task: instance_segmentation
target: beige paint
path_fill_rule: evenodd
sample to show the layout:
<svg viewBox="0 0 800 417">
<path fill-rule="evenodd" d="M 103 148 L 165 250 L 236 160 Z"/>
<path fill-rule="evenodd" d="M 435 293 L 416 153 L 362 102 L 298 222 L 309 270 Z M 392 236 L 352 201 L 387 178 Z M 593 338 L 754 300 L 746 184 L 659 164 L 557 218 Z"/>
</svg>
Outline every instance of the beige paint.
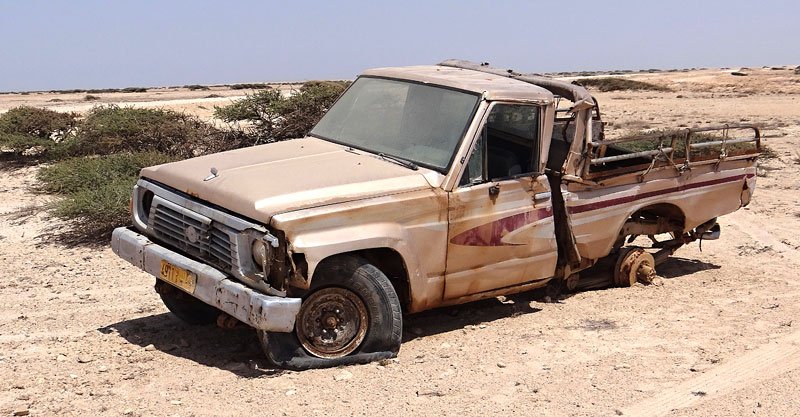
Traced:
<svg viewBox="0 0 800 417">
<path fill-rule="evenodd" d="M 492 100 L 542 105 L 542 169 L 545 163 L 553 126 L 554 108 L 553 94 L 542 88 L 507 77 L 454 68 L 427 66 L 370 70 L 367 75 L 406 79 L 478 92 L 484 97 L 449 172 L 444 175 L 420 167 L 417 172 L 382 160 L 366 152 L 349 150 L 342 146 L 310 137 L 238 150 L 145 169 L 141 175 L 285 232 L 290 253 L 304 254 L 311 277 L 320 261 L 332 255 L 366 249 L 389 248 L 402 256 L 408 273 L 412 312 L 543 286 L 554 275 L 556 255 L 552 216 L 525 223 L 524 227 L 499 237 L 500 244 L 489 246 L 454 244 L 450 241 L 464 232 L 514 216 L 551 209 L 549 200 L 536 201 L 533 197 L 549 190 L 543 175 L 465 187 L 456 186 Z M 591 136 L 590 109 L 577 109 L 575 138 L 564 172 L 575 176 L 563 186 L 569 208 L 651 193 L 650 197 L 571 215 L 580 256 L 591 260 L 607 256 L 625 220 L 639 208 L 658 203 L 674 204 L 686 214 L 686 230 L 739 208 L 743 180 L 664 194 L 660 192 L 730 177 L 754 175 L 754 160 L 727 161 L 717 165 L 698 166 L 685 173 L 659 167 L 640 179 L 636 173 L 609 178 L 602 183 L 581 180 L 576 176 L 582 172 L 584 139 Z M 212 167 L 218 169 L 218 177 L 204 182 Z M 491 197 L 489 187 L 499 185 L 500 193 Z M 755 184 L 754 176 L 748 179 L 751 191 Z"/>
</svg>

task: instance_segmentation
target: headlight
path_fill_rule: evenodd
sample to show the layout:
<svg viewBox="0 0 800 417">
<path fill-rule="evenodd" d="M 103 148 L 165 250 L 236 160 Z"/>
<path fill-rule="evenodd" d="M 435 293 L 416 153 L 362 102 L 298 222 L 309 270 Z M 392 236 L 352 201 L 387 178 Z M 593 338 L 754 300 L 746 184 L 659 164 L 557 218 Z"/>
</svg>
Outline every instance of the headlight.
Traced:
<svg viewBox="0 0 800 417">
<path fill-rule="evenodd" d="M 252 253 L 252 257 L 255 264 L 262 269 L 266 278 L 269 272 L 269 265 L 271 258 L 271 247 L 262 240 L 258 239 L 253 241 L 251 248 Z"/>
</svg>

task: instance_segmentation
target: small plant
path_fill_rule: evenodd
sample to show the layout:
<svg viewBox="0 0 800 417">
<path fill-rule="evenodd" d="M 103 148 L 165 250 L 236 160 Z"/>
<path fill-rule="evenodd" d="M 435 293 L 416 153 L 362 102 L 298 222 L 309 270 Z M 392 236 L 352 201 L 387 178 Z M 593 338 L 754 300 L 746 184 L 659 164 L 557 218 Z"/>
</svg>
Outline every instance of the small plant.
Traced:
<svg viewBox="0 0 800 417">
<path fill-rule="evenodd" d="M 238 84 L 232 84 L 227 86 L 233 90 L 251 89 L 255 90 L 264 89 L 269 89 L 271 88 L 268 84 L 264 83 L 242 83 Z"/>
<path fill-rule="evenodd" d="M 574 84 L 590 88 L 595 88 L 602 92 L 619 91 L 623 91 L 627 90 L 632 91 L 671 91 L 669 88 L 651 83 L 615 77 L 600 77 L 598 78 L 584 78 L 573 81 Z"/>
<path fill-rule="evenodd" d="M 191 85 L 185 85 L 184 88 L 186 88 L 190 90 L 191 91 L 197 91 L 199 90 L 206 91 L 210 89 L 209 87 L 204 85 L 193 84 Z"/>
<path fill-rule="evenodd" d="M 98 96 L 87 94 L 84 98 L 85 101 L 95 101 L 100 100 L 100 97 Z"/>
<path fill-rule="evenodd" d="M 760 159 L 763 160 L 770 160 L 779 159 L 779 155 L 775 150 L 770 147 L 766 145 L 762 145 L 761 148 L 761 152 Z"/>
<path fill-rule="evenodd" d="M 25 106 L 10 109 L 10 110 L 0 116 L 0 132 L 8 134 L 17 134 L 31 136 L 39 138 L 49 138 L 55 134 L 68 131 L 77 125 L 77 115 L 73 113 L 63 113 L 51 110 Z"/>
<path fill-rule="evenodd" d="M 155 151 L 183 158 L 194 156 L 194 148 L 202 149 L 206 138 L 218 132 L 216 129 L 192 116 L 170 110 L 121 107 L 114 105 L 97 106 L 87 113 L 74 139 L 65 144 L 68 148 L 67 153 L 72 156 L 91 155 L 103 155 L 121 152 L 134 152 Z"/>
<path fill-rule="evenodd" d="M 234 102 L 230 105 L 222 107 L 215 107 L 214 116 L 222 120 L 234 124 L 240 128 L 239 122 L 245 122 L 246 128 L 239 130 L 252 137 L 256 143 L 264 143 L 300 137 L 304 136 L 316 123 L 344 90 L 349 83 L 345 82 L 325 81 L 311 81 L 302 85 L 299 89 L 286 98 L 278 90 L 264 90 L 248 95 L 243 99 Z"/>
<path fill-rule="evenodd" d="M 56 217 L 70 221 L 68 229 L 56 237 L 70 244 L 106 242 L 113 228 L 130 223 L 130 216 L 128 206 L 131 190 L 137 179 L 139 171 L 145 167 L 170 162 L 176 158 L 167 155 L 151 152 L 144 153 L 127 153 L 97 157 L 85 157 L 68 159 L 41 169 L 37 175 L 40 182 L 40 191 L 63 196 L 45 208 Z"/>
</svg>

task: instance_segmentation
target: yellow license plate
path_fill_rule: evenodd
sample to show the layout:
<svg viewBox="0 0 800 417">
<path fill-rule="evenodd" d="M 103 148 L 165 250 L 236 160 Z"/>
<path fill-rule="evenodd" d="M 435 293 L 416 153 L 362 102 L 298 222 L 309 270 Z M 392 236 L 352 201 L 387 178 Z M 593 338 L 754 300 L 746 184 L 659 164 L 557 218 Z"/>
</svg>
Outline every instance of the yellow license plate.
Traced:
<svg viewBox="0 0 800 417">
<path fill-rule="evenodd" d="M 197 276 L 191 272 L 173 265 L 162 259 L 160 267 L 160 278 L 178 287 L 191 294 L 193 294 L 196 286 Z"/>
</svg>

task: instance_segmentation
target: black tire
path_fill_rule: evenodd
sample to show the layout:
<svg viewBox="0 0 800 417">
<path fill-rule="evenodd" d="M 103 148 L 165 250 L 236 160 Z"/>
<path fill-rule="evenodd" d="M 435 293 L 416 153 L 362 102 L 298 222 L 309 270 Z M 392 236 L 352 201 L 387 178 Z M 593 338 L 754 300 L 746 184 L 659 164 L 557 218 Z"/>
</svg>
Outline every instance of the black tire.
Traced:
<svg viewBox="0 0 800 417">
<path fill-rule="evenodd" d="M 275 365 L 282 368 L 297 370 L 331 367 L 357 363 L 363 363 L 395 357 L 399 351 L 402 335 L 402 312 L 400 302 L 395 290 L 388 278 L 377 268 L 361 258 L 353 256 L 340 256 L 323 262 L 316 270 L 310 290 L 303 296 L 304 306 L 299 313 L 294 332 L 286 333 L 259 331 L 259 338 L 267 358 Z M 320 357 L 320 352 L 304 347 L 310 344 L 308 337 L 298 336 L 308 304 L 315 299 L 314 294 L 329 294 L 331 293 L 351 293 L 358 297 L 366 311 L 366 329 L 362 340 L 351 351 L 329 357 Z"/>
<path fill-rule="evenodd" d="M 215 322 L 221 311 L 193 297 L 179 289 L 157 278 L 155 286 L 155 289 L 170 312 L 184 322 L 191 325 L 207 325 Z"/>
</svg>

